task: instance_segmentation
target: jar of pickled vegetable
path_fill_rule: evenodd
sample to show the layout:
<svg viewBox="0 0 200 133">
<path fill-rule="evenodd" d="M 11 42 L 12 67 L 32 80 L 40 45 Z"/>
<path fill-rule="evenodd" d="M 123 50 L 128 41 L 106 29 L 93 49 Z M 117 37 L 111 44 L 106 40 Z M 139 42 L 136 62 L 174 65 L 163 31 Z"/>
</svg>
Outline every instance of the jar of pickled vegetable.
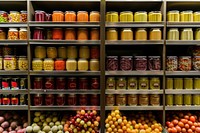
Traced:
<svg viewBox="0 0 200 133">
<path fill-rule="evenodd" d="M 3 70 L 3 59 L 1 55 L 0 58 L 0 70 Z"/>
<path fill-rule="evenodd" d="M 194 78 L 194 89 L 200 89 L 200 78 Z"/>
<path fill-rule="evenodd" d="M 193 97 L 193 105 L 195 106 L 199 106 L 200 104 L 200 94 L 194 94 Z"/>
<path fill-rule="evenodd" d="M 137 78 L 131 77 L 129 77 L 128 80 L 128 89 L 138 89 L 138 83 Z"/>
<path fill-rule="evenodd" d="M 176 94 L 174 97 L 174 104 L 177 106 L 182 106 L 183 104 L 183 95 L 181 94 Z"/>
<path fill-rule="evenodd" d="M 59 47 L 58 50 L 58 57 L 61 58 L 66 59 L 67 57 L 67 51 L 66 47 Z"/>
<path fill-rule="evenodd" d="M 33 89 L 43 89 L 43 78 L 41 77 L 35 77 L 34 80 L 33 86 L 34 85 Z"/>
<path fill-rule="evenodd" d="M 147 40 L 147 32 L 145 28 L 138 28 L 136 31 L 135 36 L 135 40 Z"/>
<path fill-rule="evenodd" d="M 46 48 L 43 46 L 36 46 L 34 52 L 36 58 L 40 58 L 41 59 L 46 58 Z"/>
<path fill-rule="evenodd" d="M 52 94 L 48 94 L 46 95 L 45 96 L 45 105 L 50 106 L 54 105 L 54 95 Z"/>
<path fill-rule="evenodd" d="M 80 95 L 79 96 L 79 104 L 82 105 L 88 105 L 88 98 L 86 94 L 82 94 Z"/>
<path fill-rule="evenodd" d="M 166 105 L 169 106 L 173 106 L 174 103 L 173 96 L 172 94 L 167 94 L 166 97 Z"/>
<path fill-rule="evenodd" d="M 180 16 L 181 20 L 181 22 L 193 22 L 193 11 L 182 11 Z"/>
<path fill-rule="evenodd" d="M 35 13 L 35 21 L 40 21 L 41 22 L 46 21 L 46 17 L 47 15 L 44 11 L 38 10 L 36 10 Z"/>
<path fill-rule="evenodd" d="M 58 58 L 57 60 L 56 58 L 55 65 L 55 70 L 65 70 L 66 66 L 65 67 L 65 62 L 62 58 Z"/>
<path fill-rule="evenodd" d="M 4 56 L 4 61 L 3 59 L 4 64 L 3 62 L 4 70 L 16 70 L 17 68 L 17 60 L 15 56 Z"/>
<path fill-rule="evenodd" d="M 135 62 L 134 60 L 135 64 L 135 69 L 138 71 L 146 71 L 147 69 L 147 57 L 145 56 L 135 56 Z"/>
<path fill-rule="evenodd" d="M 133 70 L 133 57 L 131 56 L 121 56 L 120 59 L 120 70 L 125 71 L 129 71 Z"/>
<path fill-rule="evenodd" d="M 52 21 L 55 22 L 60 22 L 64 21 L 64 13 L 61 11 L 53 11 L 52 17 Z"/>
<path fill-rule="evenodd" d="M 44 70 L 47 71 L 53 71 L 54 69 L 54 60 L 50 58 L 46 58 L 45 60 L 44 58 L 43 67 L 44 65 Z"/>
<path fill-rule="evenodd" d="M 173 89 L 173 78 L 166 78 L 166 89 Z"/>
<path fill-rule="evenodd" d="M 150 89 L 160 89 L 160 79 L 155 77 L 154 78 L 150 78 Z"/>
<path fill-rule="evenodd" d="M 77 32 L 77 39 L 80 40 L 88 40 L 89 36 L 88 38 L 88 29 L 86 28 L 79 28 Z"/>
<path fill-rule="evenodd" d="M 9 28 L 8 35 L 8 40 L 18 40 L 19 38 L 19 32 L 17 28 Z"/>
<path fill-rule="evenodd" d="M 173 11 L 169 11 L 167 15 L 167 18 L 168 22 L 179 22 L 180 20 L 179 21 L 180 17 L 179 11 L 175 10 L 171 10 Z"/>
<path fill-rule="evenodd" d="M 89 67 L 89 65 L 88 60 L 84 59 L 79 59 L 78 62 L 78 70 L 81 71 L 88 71 Z"/>
<path fill-rule="evenodd" d="M 8 13 L 4 11 L 0 11 L 0 22 L 8 22 Z"/>
<path fill-rule="evenodd" d="M 2 28 L 0 28 L 0 40 L 5 40 L 6 38 L 6 33 L 4 29 Z"/>
<path fill-rule="evenodd" d="M 49 58 L 53 58 L 53 59 L 57 57 L 57 51 L 56 47 L 47 47 L 47 57 Z"/>
<path fill-rule="evenodd" d="M 74 59 L 68 59 L 66 62 L 66 70 L 69 71 L 76 71 L 77 69 L 77 61 Z"/>
<path fill-rule="evenodd" d="M 181 32 L 181 40 L 193 40 L 194 36 L 193 38 L 193 32 L 192 28 L 184 28 Z"/>
<path fill-rule="evenodd" d="M 160 29 L 158 28 L 153 28 L 152 30 L 151 28 L 149 39 L 152 40 L 161 40 L 162 38 L 162 33 Z"/>
<path fill-rule="evenodd" d="M 108 28 L 106 34 L 106 39 L 111 41 L 115 41 L 118 40 L 118 32 L 116 28 Z"/>
<path fill-rule="evenodd" d="M 195 32 L 195 40 L 200 40 L 200 28 L 197 28 Z"/>
<path fill-rule="evenodd" d="M 127 83 L 126 78 L 122 77 L 120 77 L 117 79 L 117 83 L 116 88 L 118 90 L 124 89 L 122 90 L 127 89 Z"/>
<path fill-rule="evenodd" d="M 178 28 L 170 28 L 168 32 L 168 33 L 167 37 L 168 35 L 167 39 L 170 40 L 179 40 L 179 32 Z"/>
<path fill-rule="evenodd" d="M 126 95 L 122 94 L 118 94 L 120 95 L 116 95 L 116 105 L 119 106 L 126 106 Z"/>
<path fill-rule="evenodd" d="M 34 29 L 33 39 L 42 40 L 45 38 L 44 33 L 44 28 L 35 27 L 37 28 Z"/>
<path fill-rule="evenodd" d="M 20 28 L 19 33 L 19 39 L 22 40 L 27 40 L 27 29 L 25 28 Z"/>
<path fill-rule="evenodd" d="M 114 106 L 115 104 L 115 95 L 111 94 L 107 94 L 109 95 L 106 95 L 106 106 Z"/>
<path fill-rule="evenodd" d="M 99 71 L 100 64 L 98 59 L 91 59 L 90 61 L 89 68 L 90 66 L 90 71 Z"/>
<path fill-rule="evenodd" d="M 91 11 L 90 14 L 90 22 L 99 22 L 100 20 L 100 13 L 97 11 Z"/>
<path fill-rule="evenodd" d="M 90 50 L 88 46 L 80 46 L 79 51 L 79 58 L 88 59 L 90 56 Z"/>
<path fill-rule="evenodd" d="M 131 28 L 123 28 L 121 32 L 121 40 L 133 40 L 133 32 Z"/>
<path fill-rule="evenodd" d="M 106 83 L 106 89 L 115 89 L 116 86 L 116 82 L 114 77 L 108 77 Z"/>
<path fill-rule="evenodd" d="M 194 12 L 193 16 L 194 18 L 193 17 L 194 22 L 200 22 L 200 11 L 196 11 L 198 12 Z"/>
<path fill-rule="evenodd" d="M 143 11 L 138 11 L 140 12 L 135 12 L 134 17 L 134 21 L 137 22 L 147 22 L 147 12 Z"/>
<path fill-rule="evenodd" d="M 53 40 L 62 40 L 63 38 L 63 32 L 62 28 L 53 28 L 52 35 Z"/>
<path fill-rule="evenodd" d="M 100 50 L 98 46 L 92 46 L 90 49 L 90 58 L 93 59 L 99 59 L 100 57 Z"/>
<path fill-rule="evenodd" d="M 148 17 L 148 21 L 151 22 L 161 22 L 162 20 L 162 16 L 161 11 L 151 11 L 153 12 L 149 12 Z"/>
<path fill-rule="evenodd" d="M 78 11 L 77 14 L 77 22 L 88 22 L 89 18 L 89 16 L 87 11 Z"/>
<path fill-rule="evenodd" d="M 28 70 L 28 61 L 26 56 L 19 56 L 18 63 L 18 69 L 21 70 Z"/>
<path fill-rule="evenodd" d="M 160 70 L 161 68 L 161 61 L 160 56 L 149 56 L 148 59 L 148 64 L 149 70 Z"/>
<path fill-rule="evenodd" d="M 184 78 L 184 89 L 193 89 L 193 78 Z"/>
<path fill-rule="evenodd" d="M 184 105 L 188 105 L 191 106 L 192 104 L 192 95 L 190 94 L 185 94 L 184 97 Z"/>
<path fill-rule="evenodd" d="M 129 11 L 122 11 L 124 12 L 120 12 L 120 22 L 133 22 L 133 12 Z"/>
<path fill-rule="evenodd" d="M 27 11 L 20 11 L 20 22 L 27 22 Z"/>
<path fill-rule="evenodd" d="M 128 105 L 131 106 L 137 106 L 138 102 L 138 96 L 135 94 L 131 94 L 127 96 L 129 97 L 127 98 L 128 100 Z"/>
<path fill-rule="evenodd" d="M 99 36 L 100 32 L 98 28 L 92 28 L 90 31 L 90 40 L 99 40 L 100 38 L 100 34 Z"/>
<path fill-rule="evenodd" d="M 146 94 L 143 94 L 139 95 L 139 105 L 144 106 L 148 106 L 149 104 L 149 96 Z"/>
<path fill-rule="evenodd" d="M 183 89 L 183 78 L 174 78 L 174 89 Z"/>
<path fill-rule="evenodd" d="M 183 56 L 179 57 L 179 69 L 182 71 L 190 71 L 192 67 L 192 61 L 190 56 Z"/>
<path fill-rule="evenodd" d="M 149 89 L 149 82 L 148 78 L 144 77 L 140 77 L 139 80 L 139 89 Z"/>
<path fill-rule="evenodd" d="M 75 22 L 76 20 L 76 13 L 73 11 L 66 11 L 65 14 L 65 22 Z"/>
<path fill-rule="evenodd" d="M 118 12 L 110 11 L 112 12 L 107 12 L 106 15 L 106 22 L 118 22 L 119 19 Z"/>
<path fill-rule="evenodd" d="M 33 71 L 39 71 L 43 70 L 43 60 L 42 60 L 38 58 L 34 58 L 32 62 L 32 67 Z"/>
<path fill-rule="evenodd" d="M 107 66 L 106 67 L 108 71 L 114 71 L 118 70 L 118 57 L 116 56 L 107 56 L 107 60 L 106 64 Z"/>
<path fill-rule="evenodd" d="M 167 71 L 177 71 L 178 67 L 178 60 L 177 56 L 167 56 L 167 64 L 166 62 L 167 67 Z"/>
<path fill-rule="evenodd" d="M 150 105 L 155 106 L 159 106 L 160 104 L 160 96 L 157 94 L 154 94 L 150 95 Z"/>
<path fill-rule="evenodd" d="M 77 47 L 75 46 L 68 46 L 67 49 L 67 58 L 73 59 L 77 58 L 77 55 L 78 51 L 77 53 Z"/>
<path fill-rule="evenodd" d="M 10 11 L 9 18 L 9 22 L 20 22 L 20 13 L 17 11 Z"/>
</svg>

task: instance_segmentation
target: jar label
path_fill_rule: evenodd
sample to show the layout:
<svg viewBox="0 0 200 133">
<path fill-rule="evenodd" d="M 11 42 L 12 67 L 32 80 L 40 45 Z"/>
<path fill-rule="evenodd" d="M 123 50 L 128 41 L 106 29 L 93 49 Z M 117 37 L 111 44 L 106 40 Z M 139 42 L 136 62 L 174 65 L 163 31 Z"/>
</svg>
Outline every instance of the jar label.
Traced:
<svg viewBox="0 0 200 133">
<path fill-rule="evenodd" d="M 141 83 L 141 87 L 146 87 L 148 85 L 145 83 Z"/>
<path fill-rule="evenodd" d="M 123 83 L 119 83 L 118 86 L 120 87 L 124 87 L 126 85 Z"/>
<path fill-rule="evenodd" d="M 69 85 L 69 89 L 76 89 L 77 87 L 76 88 L 76 83 L 70 83 Z"/>
<path fill-rule="evenodd" d="M 155 87 L 159 87 L 159 83 L 154 83 L 153 86 Z"/>
<path fill-rule="evenodd" d="M 129 86 L 131 87 L 135 87 L 137 85 L 134 83 L 130 83 Z"/>
<path fill-rule="evenodd" d="M 46 81 L 45 86 L 46 89 L 53 89 L 53 85 L 51 81 Z"/>
<path fill-rule="evenodd" d="M 110 87 L 114 87 L 114 84 L 113 83 L 109 83 L 108 86 Z"/>
</svg>

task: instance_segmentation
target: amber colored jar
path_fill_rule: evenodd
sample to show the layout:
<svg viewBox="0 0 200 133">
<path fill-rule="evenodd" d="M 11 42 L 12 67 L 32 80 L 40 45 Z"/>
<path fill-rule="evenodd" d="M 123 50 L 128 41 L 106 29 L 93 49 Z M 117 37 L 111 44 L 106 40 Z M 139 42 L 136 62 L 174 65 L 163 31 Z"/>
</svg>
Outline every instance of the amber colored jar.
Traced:
<svg viewBox="0 0 200 133">
<path fill-rule="evenodd" d="M 35 94 L 34 97 L 34 101 L 33 99 L 34 103 L 34 106 L 41 106 L 43 103 L 43 98 L 41 94 Z"/>
<path fill-rule="evenodd" d="M 5 40 L 6 38 L 6 34 L 4 30 L 5 29 L 0 28 L 0 40 Z"/>
<path fill-rule="evenodd" d="M 77 98 L 76 94 L 69 94 L 67 100 L 68 105 L 76 105 L 77 103 Z"/>
<path fill-rule="evenodd" d="M 54 105 L 54 95 L 53 94 L 49 94 L 45 96 L 45 105 L 50 106 Z"/>
<path fill-rule="evenodd" d="M 122 94 L 118 94 L 120 95 L 116 95 L 116 105 L 119 106 L 126 106 L 126 95 Z"/>
<path fill-rule="evenodd" d="M 67 48 L 65 47 L 59 47 L 58 50 L 58 57 L 61 58 L 66 59 L 67 57 Z"/>
<path fill-rule="evenodd" d="M 88 59 L 90 56 L 90 50 L 88 46 L 80 46 L 79 51 L 79 58 Z"/>
<path fill-rule="evenodd" d="M 89 19 L 88 12 L 86 11 L 79 11 L 77 14 L 77 22 L 88 22 L 88 17 Z"/>
<path fill-rule="evenodd" d="M 92 46 L 90 50 L 90 58 L 93 59 L 99 59 L 100 55 L 100 51 L 98 46 Z"/>
<path fill-rule="evenodd" d="M 56 96 L 56 104 L 61 106 L 65 105 L 65 102 L 66 98 L 64 94 L 60 94 Z"/>
<path fill-rule="evenodd" d="M 109 28 L 108 30 L 107 28 L 106 35 L 106 39 L 109 40 L 114 41 L 118 40 L 118 32 L 116 28 Z"/>
<path fill-rule="evenodd" d="M 100 102 L 99 97 L 97 94 L 92 94 L 90 97 L 90 104 L 94 106 L 98 106 L 99 104 L 99 100 Z"/>
<path fill-rule="evenodd" d="M 90 65 L 89 65 L 90 67 L 90 71 L 99 71 L 99 64 L 100 64 L 98 59 L 91 59 L 90 61 Z"/>
<path fill-rule="evenodd" d="M 61 11 L 53 11 L 52 17 L 52 21 L 55 22 L 60 22 L 64 21 L 64 13 Z"/>
<path fill-rule="evenodd" d="M 100 13 L 97 11 L 93 11 L 91 12 L 90 13 L 90 22 L 99 22 L 100 20 Z"/>
<path fill-rule="evenodd" d="M 92 28 L 90 32 L 90 40 L 99 40 L 100 38 L 99 39 L 100 34 L 99 36 L 100 33 L 98 28 Z"/>
<path fill-rule="evenodd" d="M 73 59 L 77 58 L 78 54 L 77 55 L 78 52 L 76 51 L 78 51 L 76 46 L 68 46 L 67 49 L 67 57 L 71 59 Z"/>
<path fill-rule="evenodd" d="M 53 40 L 62 40 L 63 38 L 63 32 L 62 28 L 54 28 L 52 34 Z"/>
<path fill-rule="evenodd" d="M 115 102 L 115 95 L 111 94 L 107 95 L 106 96 L 106 106 L 114 106 Z"/>
<path fill-rule="evenodd" d="M 161 40 L 162 38 L 162 33 L 160 29 L 158 28 L 153 28 L 152 30 L 151 28 L 149 39 L 152 40 Z"/>
<path fill-rule="evenodd" d="M 64 77 L 57 77 L 56 80 L 56 89 L 61 90 L 66 89 L 66 78 Z"/>
<path fill-rule="evenodd" d="M 77 34 L 78 34 L 77 37 L 78 40 L 88 40 L 88 29 L 86 28 L 79 28 Z"/>
<path fill-rule="evenodd" d="M 76 33 L 74 28 L 66 28 L 65 33 L 65 40 L 75 40 L 76 38 Z"/>
<path fill-rule="evenodd" d="M 83 94 L 79 95 L 79 104 L 82 105 L 88 105 L 88 101 L 87 96 L 86 94 Z"/>
<path fill-rule="evenodd" d="M 58 58 L 58 60 L 57 58 L 54 64 L 55 64 L 55 70 L 64 70 L 65 68 L 65 62 L 62 58 Z"/>
<path fill-rule="evenodd" d="M 76 20 L 76 13 L 73 11 L 66 11 L 65 14 L 65 22 L 75 22 Z"/>
<path fill-rule="evenodd" d="M 145 28 L 138 28 L 136 31 L 135 36 L 135 40 L 147 40 L 147 32 Z"/>
</svg>

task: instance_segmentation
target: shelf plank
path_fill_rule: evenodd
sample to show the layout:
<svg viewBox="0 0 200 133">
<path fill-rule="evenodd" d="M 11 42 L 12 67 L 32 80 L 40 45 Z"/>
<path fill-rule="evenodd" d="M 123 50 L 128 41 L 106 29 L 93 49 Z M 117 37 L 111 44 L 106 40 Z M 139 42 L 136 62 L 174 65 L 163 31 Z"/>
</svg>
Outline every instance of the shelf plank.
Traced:
<svg viewBox="0 0 200 133">
<path fill-rule="evenodd" d="M 22 27 L 28 27 L 28 23 L 22 23 L 18 22 L 14 23 L 8 22 L 3 23 L 5 22 L 0 22 L 0 27 L 2 28 L 9 27 L 7 28 L 12 27 L 17 27 L 15 28 Z"/>
<path fill-rule="evenodd" d="M 159 41 L 154 41 L 150 40 L 144 41 L 139 41 L 135 40 L 131 41 L 123 41 L 119 40 L 115 41 L 110 41 L 106 40 L 105 45 L 109 46 L 118 45 L 163 45 L 164 43 L 164 41 L 163 40 Z"/>
<path fill-rule="evenodd" d="M 28 75 L 28 71 L 14 70 L 10 71 L 0 70 L 0 75 L 2 76 L 15 75 Z"/>
<path fill-rule="evenodd" d="M 199 27 L 200 27 L 200 22 L 167 22 L 167 27 L 187 27 L 185 28 L 192 27 L 196 27 L 194 28 Z"/>
<path fill-rule="evenodd" d="M 100 74 L 100 72 L 98 71 L 82 71 L 84 72 L 78 71 L 73 72 L 67 71 L 30 71 L 30 75 L 34 75 L 41 76 L 45 75 L 58 76 L 99 76 Z"/>
<path fill-rule="evenodd" d="M 177 90 L 173 89 L 166 89 L 165 92 L 165 94 L 200 94 L 200 90 L 198 90 L 196 89 L 197 90 L 191 89 L 186 89 L 188 90 L 184 89 L 175 89 Z"/>
<path fill-rule="evenodd" d="M 166 45 L 200 45 L 200 41 L 198 40 L 187 41 L 181 40 L 174 41 L 168 40 L 166 40 Z"/>
<path fill-rule="evenodd" d="M 185 71 L 166 71 L 166 75 L 169 76 L 199 76 L 200 74 L 200 72 L 198 71 L 187 71 L 189 72 Z"/>
<path fill-rule="evenodd" d="M 0 45 L 18 45 L 16 46 L 21 45 L 28 45 L 28 42 L 25 40 L 0 40 Z"/>
<path fill-rule="evenodd" d="M 26 105 L 0 105 L 0 110 L 28 110 L 28 106 Z"/>
<path fill-rule="evenodd" d="M 68 2 L 100 2 L 102 0 L 29 0 L 31 1 L 35 1 L 39 2 L 48 1 L 46 2 L 50 1 L 48 2 L 54 1 L 63 2 L 61 1 Z"/>
<path fill-rule="evenodd" d="M 106 2 L 162 2 L 164 0 L 106 0 Z"/>
<path fill-rule="evenodd" d="M 69 28 L 74 27 L 100 27 L 100 23 L 98 22 L 49 22 L 51 21 L 47 22 L 44 22 L 30 21 L 29 24 L 30 27 L 71 27 Z"/>
<path fill-rule="evenodd" d="M 165 73 L 162 71 L 106 71 L 106 74 L 104 74 L 108 76 L 111 75 L 115 76 L 116 74 L 116 76 L 120 75 L 118 76 L 123 75 L 121 76 L 126 75 L 132 75 L 130 76 L 135 75 L 144 75 L 148 76 L 146 75 L 152 76 L 150 75 L 155 76 L 161 76 Z"/>
<path fill-rule="evenodd" d="M 165 110 L 190 110 L 188 111 L 195 110 L 199 110 L 200 108 L 200 106 L 167 106 L 166 105 Z"/>
<path fill-rule="evenodd" d="M 136 110 L 163 110 L 163 106 L 107 106 L 106 105 L 105 110 L 112 110 L 116 109 L 123 110 L 133 110 L 131 111 Z"/>
<path fill-rule="evenodd" d="M 106 92 L 106 94 L 163 94 L 163 90 L 111 90 L 107 89 Z"/>
<path fill-rule="evenodd" d="M 38 89 L 40 90 L 36 89 L 31 89 L 30 92 L 30 94 L 100 94 L 100 90 L 78 90 L 80 89 L 74 90 L 50 90 L 42 89 L 44 90 Z"/>
<path fill-rule="evenodd" d="M 28 94 L 28 90 L 26 89 L 12 90 L 4 90 L 0 89 L 0 94 Z"/>
<path fill-rule="evenodd" d="M 56 111 L 71 110 L 79 110 L 83 109 L 88 110 L 94 110 L 92 109 L 96 110 L 100 110 L 100 106 L 30 106 L 30 110 L 33 111 L 38 111 L 36 110 L 41 111 L 39 110 L 48 111 L 53 111 L 51 110 Z"/>
<path fill-rule="evenodd" d="M 95 41 L 91 40 L 83 41 L 76 40 L 72 41 L 62 40 L 33 40 L 33 39 L 29 41 L 31 45 L 48 45 L 46 44 L 50 45 L 48 44 L 57 45 L 99 45 L 101 44 L 100 40 Z"/>
<path fill-rule="evenodd" d="M 125 28 L 130 27 L 136 27 L 140 28 L 145 27 L 155 27 L 153 28 L 158 27 L 164 27 L 164 22 L 106 22 L 106 27 L 109 28 L 121 27 Z"/>
</svg>

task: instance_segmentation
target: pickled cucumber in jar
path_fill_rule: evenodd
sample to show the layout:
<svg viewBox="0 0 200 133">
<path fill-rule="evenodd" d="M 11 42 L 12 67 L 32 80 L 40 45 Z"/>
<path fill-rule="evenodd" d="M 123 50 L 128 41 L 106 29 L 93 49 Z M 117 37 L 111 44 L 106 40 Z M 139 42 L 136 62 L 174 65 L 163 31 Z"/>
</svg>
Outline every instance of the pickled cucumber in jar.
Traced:
<svg viewBox="0 0 200 133">
<path fill-rule="evenodd" d="M 169 106 L 173 106 L 174 101 L 173 100 L 173 95 L 172 94 L 168 94 L 167 96 L 166 94 L 166 105 Z"/>
<path fill-rule="evenodd" d="M 176 94 L 174 98 L 174 101 L 175 105 L 179 106 L 183 105 L 183 95 L 181 94 Z"/>
<path fill-rule="evenodd" d="M 185 94 L 184 97 L 184 105 L 191 105 L 192 103 L 192 95 L 190 94 Z"/>
<path fill-rule="evenodd" d="M 130 77 L 128 79 L 128 89 L 137 89 L 138 88 L 137 85 L 138 87 L 137 78 L 131 77 Z"/>
<path fill-rule="evenodd" d="M 173 89 L 173 78 L 166 78 L 166 89 Z"/>
<path fill-rule="evenodd" d="M 149 89 L 149 82 L 148 78 L 144 77 L 140 77 L 142 78 L 139 78 L 139 89 Z"/>
<path fill-rule="evenodd" d="M 156 77 L 150 79 L 150 89 L 160 89 L 160 79 L 158 78 L 154 78 Z"/>
</svg>

